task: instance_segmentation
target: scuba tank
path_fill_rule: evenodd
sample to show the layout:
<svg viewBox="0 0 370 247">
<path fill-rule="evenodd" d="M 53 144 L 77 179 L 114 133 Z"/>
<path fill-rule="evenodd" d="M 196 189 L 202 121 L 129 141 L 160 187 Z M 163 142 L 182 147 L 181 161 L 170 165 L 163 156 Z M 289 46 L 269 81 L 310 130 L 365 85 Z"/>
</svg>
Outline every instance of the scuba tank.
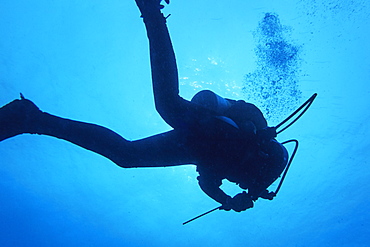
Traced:
<svg viewBox="0 0 370 247">
<path fill-rule="evenodd" d="M 257 199 L 260 193 L 272 184 L 281 174 L 287 165 L 289 156 L 286 148 L 273 138 L 276 136 L 276 130 L 273 128 L 268 128 L 265 119 L 259 109 L 253 105 L 242 101 L 238 102 L 233 100 L 226 99 L 209 90 L 204 90 L 197 93 L 190 101 L 209 110 L 214 113 L 213 122 L 209 121 L 208 135 L 220 136 L 226 138 L 231 138 L 250 139 L 252 144 L 255 148 L 248 151 L 242 159 L 241 164 L 248 164 L 248 167 L 245 167 L 245 179 L 239 178 L 239 186 L 243 189 L 248 189 L 248 193 Z M 247 123 L 250 126 L 246 127 Z"/>
<path fill-rule="evenodd" d="M 231 107 L 231 103 L 226 99 L 209 90 L 203 90 L 195 94 L 191 100 L 191 102 L 202 106 L 220 115 L 223 115 L 225 111 Z"/>
<path fill-rule="evenodd" d="M 201 106 L 212 112 L 216 115 L 215 118 L 222 121 L 223 125 L 227 127 L 233 127 L 232 130 L 236 130 L 233 128 L 239 129 L 239 127 L 235 122 L 235 121 L 228 117 L 224 116 L 224 114 L 232 105 L 231 100 L 226 99 L 209 90 L 203 90 L 195 94 L 191 100 L 191 102 Z"/>
<path fill-rule="evenodd" d="M 289 168 L 298 149 L 299 142 L 297 140 L 293 139 L 280 143 L 273 139 L 271 141 L 274 144 L 270 145 L 270 150 L 263 150 L 267 154 L 269 153 L 272 159 L 279 157 L 279 155 L 275 152 L 280 149 L 280 153 L 284 154 L 280 156 L 280 161 L 278 165 L 277 169 L 273 169 L 273 173 L 268 174 L 268 170 L 267 167 L 269 162 L 267 162 L 260 172 L 259 176 L 266 176 L 271 179 L 268 183 L 272 184 L 272 182 L 282 175 L 282 177 L 275 191 L 271 192 L 274 198 L 279 191 L 285 178 Z M 227 100 L 208 90 L 199 92 L 195 95 L 191 101 L 195 103 L 200 104 L 204 103 L 204 106 L 208 108 L 217 113 L 225 112 L 230 103 Z M 276 129 L 276 135 L 277 135 L 284 131 L 297 121 L 309 108 L 312 104 L 314 100 L 317 96 L 317 93 L 315 93 L 295 111 L 280 123 L 276 126 L 271 128 Z M 289 143 L 295 143 L 294 149 L 289 160 L 288 159 L 288 154 L 284 145 Z M 190 222 L 214 211 L 222 207 L 219 206 L 193 218 L 183 223 L 184 225 Z M 292 121 L 284 127 L 281 127 L 289 121 L 290 120 Z M 301 112 L 297 117 L 296 115 L 300 112 Z M 265 185 L 261 185 L 261 187 L 265 187 Z M 210 101 L 206 102 L 208 98 Z M 295 118 L 291 120 L 294 116 Z M 283 157 L 282 161 L 281 157 Z"/>
</svg>

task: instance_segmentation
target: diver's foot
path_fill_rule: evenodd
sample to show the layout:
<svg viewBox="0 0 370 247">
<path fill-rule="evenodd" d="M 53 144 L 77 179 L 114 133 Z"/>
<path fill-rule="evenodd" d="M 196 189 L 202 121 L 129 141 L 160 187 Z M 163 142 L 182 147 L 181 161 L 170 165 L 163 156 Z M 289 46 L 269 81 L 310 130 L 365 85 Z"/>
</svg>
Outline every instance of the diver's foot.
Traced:
<svg viewBox="0 0 370 247">
<path fill-rule="evenodd" d="M 0 141 L 20 134 L 27 133 L 36 133 L 36 128 L 37 126 L 36 121 L 42 113 L 36 105 L 32 101 L 25 99 L 22 95 L 20 100 L 18 99 L 11 102 L 7 104 L 0 108 Z"/>
</svg>

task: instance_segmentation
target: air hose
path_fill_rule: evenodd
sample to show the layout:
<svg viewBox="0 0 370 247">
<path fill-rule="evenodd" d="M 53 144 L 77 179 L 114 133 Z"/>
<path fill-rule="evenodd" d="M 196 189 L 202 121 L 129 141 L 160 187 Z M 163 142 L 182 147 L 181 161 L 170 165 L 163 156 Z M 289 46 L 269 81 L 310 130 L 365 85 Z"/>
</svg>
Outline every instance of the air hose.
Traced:
<svg viewBox="0 0 370 247">
<path fill-rule="evenodd" d="M 317 93 L 314 93 L 307 101 L 303 103 L 300 107 L 284 120 L 275 127 L 275 129 L 278 129 L 302 110 L 302 112 L 292 121 L 285 127 L 281 130 L 276 133 L 279 134 L 288 128 L 300 118 L 309 108 L 313 102 L 317 95 Z M 298 140 L 293 139 L 283 142 L 282 141 L 282 145 L 293 142 L 295 143 L 295 147 L 289 160 L 283 174 L 278 186 L 275 192 L 273 193 L 276 195 L 280 189 L 285 178 L 288 170 L 298 149 L 299 144 Z"/>
<path fill-rule="evenodd" d="M 304 109 L 299 116 L 298 116 L 289 124 L 281 130 L 276 133 L 278 134 L 282 132 L 288 128 L 298 120 L 309 108 L 313 102 L 317 95 L 317 93 L 315 93 L 304 103 L 295 111 L 289 116 L 274 128 L 278 129 L 293 117 L 300 111 L 304 108 Z"/>
</svg>

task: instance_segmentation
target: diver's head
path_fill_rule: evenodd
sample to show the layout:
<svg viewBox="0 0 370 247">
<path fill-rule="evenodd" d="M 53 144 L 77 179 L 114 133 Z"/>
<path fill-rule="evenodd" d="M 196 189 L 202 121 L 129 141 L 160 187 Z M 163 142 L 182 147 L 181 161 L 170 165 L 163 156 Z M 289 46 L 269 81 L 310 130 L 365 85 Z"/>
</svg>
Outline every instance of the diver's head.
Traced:
<svg viewBox="0 0 370 247">
<path fill-rule="evenodd" d="M 280 176 L 284 170 L 287 164 L 289 156 L 287 151 L 285 147 L 280 143 L 274 139 L 271 140 L 271 141 L 265 144 L 261 147 L 262 151 L 263 152 L 267 154 L 266 160 L 263 164 L 261 174 L 266 182 L 266 185 L 268 182 L 268 186 L 272 184 L 276 179 L 280 177 Z"/>
<path fill-rule="evenodd" d="M 276 180 L 280 177 L 286 166 L 288 161 L 288 153 L 285 147 L 274 139 L 273 139 L 262 146 L 257 158 L 255 158 L 253 163 L 250 163 L 250 167 L 248 173 L 248 178 L 245 183 L 240 183 L 239 186 L 243 189 L 248 189 L 248 193 L 249 193 L 255 197 L 258 197 L 260 193 L 266 189 Z"/>
</svg>

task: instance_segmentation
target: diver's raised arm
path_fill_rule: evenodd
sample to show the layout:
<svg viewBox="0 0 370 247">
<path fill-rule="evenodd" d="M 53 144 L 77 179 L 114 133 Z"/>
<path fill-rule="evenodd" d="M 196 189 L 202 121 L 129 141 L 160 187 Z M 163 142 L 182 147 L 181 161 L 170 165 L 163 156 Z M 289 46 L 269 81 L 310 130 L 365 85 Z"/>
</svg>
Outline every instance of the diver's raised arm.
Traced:
<svg viewBox="0 0 370 247">
<path fill-rule="evenodd" d="M 153 86 L 156 108 L 162 116 L 161 111 L 165 111 L 168 106 L 168 102 L 175 102 L 179 97 L 179 88 L 178 73 L 175 55 L 166 23 L 166 19 L 161 12 L 162 5 L 160 5 L 161 0 L 135 0 L 141 12 L 141 16 L 144 21 L 149 41 L 150 53 L 150 58 L 152 77 Z"/>
</svg>

